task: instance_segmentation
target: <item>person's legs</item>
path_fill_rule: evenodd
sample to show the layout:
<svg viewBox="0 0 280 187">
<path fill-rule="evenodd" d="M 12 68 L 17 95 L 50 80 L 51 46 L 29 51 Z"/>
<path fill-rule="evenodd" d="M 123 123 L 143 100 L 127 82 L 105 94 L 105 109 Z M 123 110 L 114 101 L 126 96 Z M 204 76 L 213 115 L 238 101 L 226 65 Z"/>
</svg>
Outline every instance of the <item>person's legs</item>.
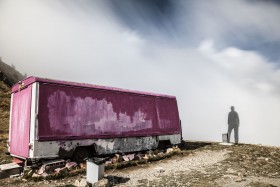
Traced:
<svg viewBox="0 0 280 187">
<path fill-rule="evenodd" d="M 235 143 L 238 144 L 239 138 L 239 134 L 238 129 L 239 131 L 238 126 L 235 126 L 234 129 L 234 133 L 235 137 L 234 135 L 235 139 Z"/>
<path fill-rule="evenodd" d="M 230 140 L 231 132 L 233 128 L 233 126 L 232 125 L 228 125 L 228 141 L 230 144 Z"/>
</svg>

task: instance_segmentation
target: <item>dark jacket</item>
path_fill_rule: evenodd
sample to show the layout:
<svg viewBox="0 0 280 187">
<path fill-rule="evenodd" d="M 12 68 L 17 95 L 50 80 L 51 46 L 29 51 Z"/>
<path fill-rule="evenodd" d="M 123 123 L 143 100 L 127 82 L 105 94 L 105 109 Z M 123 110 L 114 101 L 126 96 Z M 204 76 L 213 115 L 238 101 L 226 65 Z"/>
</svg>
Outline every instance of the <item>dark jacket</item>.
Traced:
<svg viewBox="0 0 280 187">
<path fill-rule="evenodd" d="M 235 111 L 231 111 L 230 113 L 229 111 L 228 118 L 228 125 L 239 125 L 239 117 L 237 112 Z"/>
</svg>

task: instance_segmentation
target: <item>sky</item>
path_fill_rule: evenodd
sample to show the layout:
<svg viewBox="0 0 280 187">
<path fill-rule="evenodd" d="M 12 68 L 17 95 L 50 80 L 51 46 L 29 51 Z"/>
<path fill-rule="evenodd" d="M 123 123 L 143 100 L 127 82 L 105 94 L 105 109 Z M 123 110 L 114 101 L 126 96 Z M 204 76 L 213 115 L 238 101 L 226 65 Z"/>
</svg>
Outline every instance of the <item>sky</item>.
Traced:
<svg viewBox="0 0 280 187">
<path fill-rule="evenodd" d="M 231 106 L 234 105 L 240 117 L 240 142 L 248 143 L 280 146 L 280 51 L 280 5 L 278 1 L 268 0 L 239 0 L 231 1 L 215 0 L 211 1 L 179 0 L 175 1 L 167 0 L 78 0 L 0 0 L 0 56 L 5 63 L 14 65 L 19 71 L 28 75 L 108 86 L 173 95 L 177 97 L 178 106 L 183 130 L 183 138 L 187 140 L 222 141 L 222 133 L 227 132 L 227 116 Z"/>
</svg>

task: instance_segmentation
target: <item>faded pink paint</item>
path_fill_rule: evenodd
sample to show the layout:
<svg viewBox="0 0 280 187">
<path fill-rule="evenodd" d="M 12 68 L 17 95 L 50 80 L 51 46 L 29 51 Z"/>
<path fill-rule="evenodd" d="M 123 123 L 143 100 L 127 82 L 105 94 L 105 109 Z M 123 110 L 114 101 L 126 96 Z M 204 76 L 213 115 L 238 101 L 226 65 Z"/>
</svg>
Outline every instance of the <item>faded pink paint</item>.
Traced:
<svg viewBox="0 0 280 187">
<path fill-rule="evenodd" d="M 11 124 L 11 128 L 10 149 L 10 153 L 16 155 L 27 158 L 29 155 L 29 138 L 30 122 L 31 102 L 32 86 L 30 86 L 18 92 L 13 94 L 12 107 Z"/>
<path fill-rule="evenodd" d="M 36 96 L 39 98 L 38 107 L 38 132 L 37 136 L 40 141 L 49 140 L 60 140 L 81 139 L 102 138 L 135 137 L 178 134 L 181 133 L 181 129 L 179 120 L 179 116 L 176 98 L 172 96 L 142 92 L 85 84 L 51 80 L 33 77 L 30 77 L 22 81 L 25 87 L 35 82 L 39 82 L 39 94 Z M 17 93 L 19 86 L 17 83 L 12 89 L 13 93 Z"/>
<path fill-rule="evenodd" d="M 72 98 L 62 91 L 57 91 L 52 94 L 48 99 L 49 120 L 51 129 L 58 131 L 60 130 L 60 124 L 68 124 L 67 131 L 74 132 L 77 134 L 92 135 L 93 132 L 88 130 L 83 132 L 83 129 L 89 129 L 94 128 L 94 130 L 105 134 L 112 131 L 112 128 L 117 127 L 116 132 L 117 133 L 148 129 L 152 127 L 152 120 L 146 120 L 147 114 L 143 113 L 140 109 L 133 114 L 132 118 L 125 113 L 120 112 L 118 115 L 115 111 L 114 112 L 112 103 L 108 102 L 104 99 L 100 100 L 94 99 L 90 97 L 82 98 L 80 97 Z M 61 110 L 65 110 L 67 111 L 63 117 L 63 121 L 57 120 L 62 118 L 53 118 Z M 70 103 L 71 99 L 74 102 Z M 121 131 L 117 130 L 118 129 L 122 129 Z M 70 106 L 66 108 L 66 106 Z"/>
</svg>

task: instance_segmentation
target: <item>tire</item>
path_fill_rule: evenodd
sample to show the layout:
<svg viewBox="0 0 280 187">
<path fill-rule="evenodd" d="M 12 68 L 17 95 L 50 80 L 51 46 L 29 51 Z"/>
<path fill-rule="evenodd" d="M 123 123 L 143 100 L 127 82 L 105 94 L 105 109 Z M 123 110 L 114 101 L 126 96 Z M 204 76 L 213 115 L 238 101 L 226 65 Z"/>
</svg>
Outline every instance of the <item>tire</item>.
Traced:
<svg viewBox="0 0 280 187">
<path fill-rule="evenodd" d="M 84 162 L 87 158 L 91 157 L 91 154 L 88 148 L 84 147 L 81 147 L 77 148 L 73 155 L 73 159 L 77 162 L 79 163 Z"/>
<path fill-rule="evenodd" d="M 170 141 L 171 140 L 162 140 L 160 141 L 159 141 L 157 149 L 160 150 L 161 150 L 172 147 L 172 145 Z"/>
</svg>

